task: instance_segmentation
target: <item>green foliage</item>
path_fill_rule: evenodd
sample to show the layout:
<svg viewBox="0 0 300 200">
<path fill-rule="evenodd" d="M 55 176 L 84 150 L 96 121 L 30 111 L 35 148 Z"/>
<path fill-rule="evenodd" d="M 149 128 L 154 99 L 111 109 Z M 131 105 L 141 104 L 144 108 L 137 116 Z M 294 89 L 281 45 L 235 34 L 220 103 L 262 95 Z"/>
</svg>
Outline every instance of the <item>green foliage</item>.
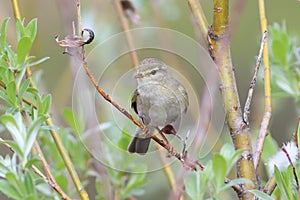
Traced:
<svg viewBox="0 0 300 200">
<path fill-rule="evenodd" d="M 285 24 L 281 25 L 275 24 L 269 27 L 270 33 L 270 58 L 272 70 L 271 69 L 272 75 L 271 81 L 272 85 L 272 95 L 277 98 L 280 97 L 288 97 L 286 96 L 294 97 L 299 107 L 300 105 L 300 66 L 299 68 L 300 60 L 300 49 L 297 45 L 296 37 L 294 38 L 288 34 L 286 28 Z"/>
<path fill-rule="evenodd" d="M 289 166 L 286 170 L 282 171 L 280 171 L 276 166 L 274 170 L 274 171 L 278 189 L 280 192 L 280 199 L 287 199 L 294 200 L 298 199 L 298 192 L 295 186 L 294 182 L 294 178 L 293 171 L 291 166 Z"/>
<path fill-rule="evenodd" d="M 244 179 L 235 179 L 230 181 L 229 183 L 225 184 L 225 178 L 229 173 L 232 169 L 232 168 L 236 163 L 242 152 L 240 151 L 235 151 L 233 147 L 229 144 L 225 144 L 221 149 L 220 153 L 215 153 L 212 158 L 205 166 L 204 170 L 202 171 L 199 170 L 195 172 L 191 172 L 185 179 L 185 186 L 186 192 L 190 199 L 204 199 L 209 196 L 214 199 L 222 199 L 221 196 L 222 192 L 229 189 L 234 185 L 237 185 L 243 183 L 250 183 L 251 181 Z"/>
<path fill-rule="evenodd" d="M 274 200 L 272 197 L 265 193 L 259 190 L 249 190 L 249 192 L 250 192 L 260 199 L 263 200 Z"/>
<path fill-rule="evenodd" d="M 27 26 L 24 26 L 23 23 L 17 20 L 16 26 L 18 41 L 15 53 L 12 47 L 6 43 L 6 27 L 9 21 L 8 17 L 4 21 L 1 27 L 0 44 L 0 80 L 1 84 L 0 93 L 0 98 L 5 108 L 5 113 L 0 116 L 0 121 L 9 133 L 11 139 L 3 139 L 1 134 L 1 143 L 10 146 L 13 151 L 11 156 L 7 155 L 4 157 L 0 156 L 0 192 L 9 197 L 15 199 L 52 199 L 44 192 L 46 188 L 50 189 L 48 185 L 44 185 L 44 181 L 32 172 L 31 165 L 39 162 L 37 158 L 30 152 L 39 132 L 46 126 L 45 122 L 48 117 L 48 111 L 51 104 L 51 95 L 41 95 L 36 91 L 30 87 L 30 80 L 25 77 L 25 72 L 26 68 L 34 58 L 27 56 L 36 36 L 37 26 L 37 20 L 35 19 L 29 22 Z M 27 98 L 31 100 L 32 104 L 27 104 L 23 102 L 23 98 Z M 51 196 L 56 197 L 52 190 Z M 32 109 L 34 104 L 37 109 Z"/>
</svg>

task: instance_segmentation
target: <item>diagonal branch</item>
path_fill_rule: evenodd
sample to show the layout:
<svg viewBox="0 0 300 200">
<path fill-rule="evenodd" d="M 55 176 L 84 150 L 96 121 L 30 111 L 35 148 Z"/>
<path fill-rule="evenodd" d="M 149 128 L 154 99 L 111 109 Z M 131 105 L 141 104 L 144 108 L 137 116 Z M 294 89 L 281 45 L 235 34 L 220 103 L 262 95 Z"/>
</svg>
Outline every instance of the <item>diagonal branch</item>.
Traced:
<svg viewBox="0 0 300 200">
<path fill-rule="evenodd" d="M 257 58 L 255 67 L 254 72 L 250 85 L 247 98 L 244 109 L 243 116 L 245 122 L 249 125 L 249 123 L 250 107 L 252 99 L 255 85 L 256 85 L 256 80 L 260 65 L 261 62 L 264 45 L 266 41 L 268 34 L 268 33 L 269 32 L 265 31 L 262 38 L 259 53 Z"/>
</svg>

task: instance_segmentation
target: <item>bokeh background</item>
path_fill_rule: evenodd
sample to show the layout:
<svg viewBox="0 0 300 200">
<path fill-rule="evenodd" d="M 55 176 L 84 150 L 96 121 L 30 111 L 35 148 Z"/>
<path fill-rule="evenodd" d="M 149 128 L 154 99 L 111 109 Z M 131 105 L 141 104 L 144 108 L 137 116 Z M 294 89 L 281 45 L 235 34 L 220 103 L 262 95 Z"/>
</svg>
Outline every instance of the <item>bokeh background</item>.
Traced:
<svg viewBox="0 0 300 200">
<path fill-rule="evenodd" d="M 62 37 L 72 33 L 72 21 L 77 21 L 75 0 L 55 0 L 49 1 L 29 0 L 20 0 L 21 13 L 27 23 L 34 18 L 38 18 L 38 31 L 37 38 L 30 53 L 38 58 L 49 56 L 49 60 L 32 70 L 41 73 L 42 81 L 38 87 L 46 93 L 51 93 L 53 100 L 51 112 L 53 119 L 57 125 L 66 125 L 62 118 L 62 109 L 74 106 L 75 98 L 73 89 L 76 79 L 78 82 L 77 70 L 68 56 L 62 54 L 63 49 L 58 46 L 54 39 L 57 34 Z M 256 58 L 258 52 L 261 33 L 257 1 L 231 1 L 231 20 L 234 24 L 232 39 L 232 58 L 235 69 L 235 73 L 242 106 L 244 105 Z M 200 36 L 186 1 L 178 0 L 132 0 L 140 19 L 139 25 L 130 23 L 130 28 L 157 27 L 167 28 L 178 31 L 202 43 Z M 86 49 L 87 53 L 98 44 L 106 40 L 115 34 L 122 32 L 119 19 L 111 1 L 107 0 L 98 1 L 94 0 L 81 0 L 83 26 L 94 30 L 96 37 L 94 43 Z M 280 143 L 289 140 L 296 126 L 297 117 L 299 113 L 292 98 L 273 100 L 273 113 L 270 128 L 271 135 Z M 269 24 L 285 22 L 289 33 L 294 36 L 299 36 L 300 31 L 299 20 L 300 3 L 295 0 L 282 1 L 278 0 L 266 1 L 266 12 Z M 161 171 L 156 171 L 149 174 L 149 182 L 146 186 L 145 194 L 143 199 L 166 199 L 169 191 L 168 185 Z M 259 127 L 263 112 L 263 87 L 261 77 L 255 91 L 251 114 L 251 132 L 255 135 Z M 3 0 L 0 3 L 0 21 L 7 17 L 11 17 L 7 30 L 8 39 L 11 44 L 16 44 L 15 28 L 11 1 Z M 120 57 L 118 61 L 112 64 L 112 69 L 108 73 L 121 75 L 133 66 L 130 55 L 126 54 Z M 209 0 L 202 0 L 201 3 L 210 25 L 212 21 L 213 1 Z M 149 51 L 138 52 L 141 57 L 152 56 L 159 56 L 160 52 Z M 230 142 L 228 131 L 225 127 L 220 140 Z M 81 86 L 82 97 L 87 98 L 84 88 L 90 86 L 86 80 Z M 112 79 L 104 77 L 100 82 L 104 85 L 112 85 Z M 105 51 L 113 53 L 119 47 L 115 44 Z M 122 95 L 126 95 L 126 101 L 130 95 L 125 89 Z M 91 186 L 89 190 L 92 197 L 94 191 Z M 93 122 L 87 120 L 87 124 L 91 126 Z M 176 163 L 174 168 L 179 168 L 180 164 Z M 103 66 L 100 58 L 98 65 Z M 123 67 L 117 67 L 121 63 Z M 103 101 L 101 105 L 107 105 Z M 96 108 L 101 109 L 99 104 Z M 93 118 L 93 115 L 87 117 Z"/>
</svg>

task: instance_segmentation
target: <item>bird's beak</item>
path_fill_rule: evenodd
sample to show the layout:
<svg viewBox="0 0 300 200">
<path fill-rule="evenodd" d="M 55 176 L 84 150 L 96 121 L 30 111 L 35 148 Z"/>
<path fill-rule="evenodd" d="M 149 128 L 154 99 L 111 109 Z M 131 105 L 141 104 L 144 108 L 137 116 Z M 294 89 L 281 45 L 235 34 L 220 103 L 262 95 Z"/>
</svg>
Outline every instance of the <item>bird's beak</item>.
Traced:
<svg viewBox="0 0 300 200">
<path fill-rule="evenodd" d="M 143 78 L 145 76 L 143 74 L 139 73 L 138 73 L 133 77 L 136 78 Z"/>
</svg>

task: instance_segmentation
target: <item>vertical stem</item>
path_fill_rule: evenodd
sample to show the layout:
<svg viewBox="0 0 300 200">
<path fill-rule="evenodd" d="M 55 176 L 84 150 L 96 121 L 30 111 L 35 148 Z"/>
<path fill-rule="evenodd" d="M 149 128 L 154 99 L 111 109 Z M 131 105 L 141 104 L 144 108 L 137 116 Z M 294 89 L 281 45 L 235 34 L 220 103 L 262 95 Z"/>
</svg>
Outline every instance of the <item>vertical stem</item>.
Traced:
<svg viewBox="0 0 300 200">
<path fill-rule="evenodd" d="M 21 16 L 19 4 L 18 0 L 11 0 L 12 2 L 14 13 L 14 15 L 16 19 L 20 19 L 21 21 Z"/>
<path fill-rule="evenodd" d="M 240 103 L 238 95 L 233 65 L 232 64 L 230 50 L 230 36 L 228 31 L 229 19 L 229 0 L 215 0 L 214 5 L 213 30 L 210 31 L 209 36 L 211 40 L 211 56 L 214 58 L 218 68 L 220 79 L 220 88 L 222 95 L 227 122 L 236 151 L 242 149 L 243 153 L 237 164 L 237 173 L 238 177 L 247 178 L 255 183 L 255 172 L 253 162 L 249 127 L 245 123 L 243 119 Z M 240 194 L 240 198 L 245 199 L 249 199 L 254 196 L 248 192 Z M 245 190 L 253 189 L 253 184 L 246 184 L 241 187 Z"/>
<path fill-rule="evenodd" d="M 200 3 L 199 0 L 188 0 L 188 3 L 190 7 L 191 11 L 200 30 L 202 37 L 205 42 L 205 43 L 207 47 L 207 41 L 208 25 L 207 20 L 205 16 Z"/>
<path fill-rule="evenodd" d="M 265 108 L 264 115 L 262 120 L 258 138 L 256 147 L 254 155 L 254 163 L 256 169 L 258 166 L 262 151 L 264 142 L 268 132 L 267 131 L 271 117 L 272 110 L 271 103 L 271 96 L 270 75 L 269 57 L 268 50 L 268 40 L 267 38 L 264 47 L 263 55 L 264 71 L 264 79 L 265 101 Z M 265 15 L 265 11 L 264 0 L 258 0 L 259 6 L 260 19 L 261 23 L 261 27 L 262 35 L 267 29 L 267 20 Z"/>
<path fill-rule="evenodd" d="M 119 0 L 112 0 L 114 6 L 116 10 L 121 23 L 122 28 L 124 32 L 128 45 L 134 66 L 136 68 L 138 67 L 139 61 L 136 51 L 134 49 L 134 45 L 132 36 L 129 31 L 129 25 L 127 20 L 124 14 L 121 4 Z"/>
</svg>

